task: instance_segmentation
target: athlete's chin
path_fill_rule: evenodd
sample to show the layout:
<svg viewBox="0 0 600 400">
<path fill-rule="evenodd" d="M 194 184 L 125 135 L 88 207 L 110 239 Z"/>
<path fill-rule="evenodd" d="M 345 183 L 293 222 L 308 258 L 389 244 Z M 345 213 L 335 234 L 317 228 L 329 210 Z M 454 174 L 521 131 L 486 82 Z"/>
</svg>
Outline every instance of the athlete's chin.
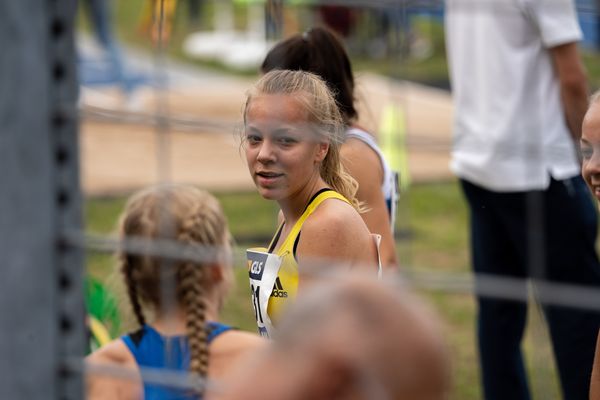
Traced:
<svg viewBox="0 0 600 400">
<path fill-rule="evenodd" d="M 278 190 L 277 189 L 261 187 L 259 185 L 258 190 L 259 194 L 265 199 L 270 200 L 277 200 L 281 198 L 282 197 L 282 193 Z"/>
</svg>

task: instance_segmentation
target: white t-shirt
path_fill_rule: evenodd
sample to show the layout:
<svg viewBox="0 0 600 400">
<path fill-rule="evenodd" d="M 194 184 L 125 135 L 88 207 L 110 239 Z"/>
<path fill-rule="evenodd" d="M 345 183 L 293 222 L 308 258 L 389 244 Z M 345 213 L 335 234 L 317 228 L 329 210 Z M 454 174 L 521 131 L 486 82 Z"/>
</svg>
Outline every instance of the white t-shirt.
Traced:
<svg viewBox="0 0 600 400">
<path fill-rule="evenodd" d="M 446 20 L 446 41 L 454 101 L 454 139 L 451 168 L 456 175 L 488 189 L 496 191 L 520 191 L 548 188 L 551 176 L 557 179 L 565 179 L 579 174 L 579 167 L 573 142 L 567 126 L 561 101 L 559 83 L 548 49 L 558 45 L 579 41 L 582 36 L 572 0 L 447 0 L 445 16 Z"/>
</svg>

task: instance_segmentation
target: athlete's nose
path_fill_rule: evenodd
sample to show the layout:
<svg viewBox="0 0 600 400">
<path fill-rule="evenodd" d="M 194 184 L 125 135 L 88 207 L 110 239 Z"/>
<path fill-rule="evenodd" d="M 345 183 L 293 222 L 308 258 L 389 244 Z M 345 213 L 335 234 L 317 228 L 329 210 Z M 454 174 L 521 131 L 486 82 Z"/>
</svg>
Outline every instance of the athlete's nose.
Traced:
<svg viewBox="0 0 600 400">
<path fill-rule="evenodd" d="M 275 148 L 273 144 L 269 139 L 265 139 L 261 144 L 257 157 L 257 161 L 261 163 L 267 163 L 274 162 L 276 158 L 275 155 Z"/>
</svg>

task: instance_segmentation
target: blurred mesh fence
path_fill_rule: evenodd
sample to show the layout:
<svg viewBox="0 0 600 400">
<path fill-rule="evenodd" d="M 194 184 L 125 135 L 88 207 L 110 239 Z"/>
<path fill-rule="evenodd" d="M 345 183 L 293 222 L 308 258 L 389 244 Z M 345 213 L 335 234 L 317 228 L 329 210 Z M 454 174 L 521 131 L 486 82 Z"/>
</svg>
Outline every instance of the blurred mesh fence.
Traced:
<svg viewBox="0 0 600 400">
<path fill-rule="evenodd" d="M 7 30 L 1 36 L 9 54 L 17 54 L 18 68 L 29 65 L 28 74 L 33 76 L 43 71 L 44 81 L 21 80 L 21 89 L 35 101 L 16 102 L 13 108 L 3 108 L 3 121 L 11 121 L 7 115 L 11 110 L 25 121 L 14 126 L 6 146 L 0 146 L 9 176 L 5 196 L 1 196 L 3 250 L 8 257 L 9 275 L 4 281 L 2 352 L 4 385 L 0 385 L 3 398 L 59 398 L 79 398 L 83 397 L 82 372 L 86 329 L 83 323 L 82 276 L 85 272 L 82 252 L 111 254 L 124 246 L 132 252 L 148 253 L 148 246 L 133 239 L 120 242 L 115 237 L 86 232 L 81 222 L 76 121 L 120 124 L 126 132 L 129 127 L 144 126 L 152 131 L 155 139 L 155 183 L 174 182 L 172 152 L 173 131 L 201 135 L 207 132 L 229 135 L 239 127 L 239 120 L 209 115 L 178 114 L 168 100 L 172 82 L 189 72 L 173 67 L 172 58 L 191 62 L 193 51 L 189 49 L 186 55 L 176 48 L 184 45 L 184 39 L 198 27 L 209 33 L 236 27 L 252 39 L 255 52 L 265 51 L 270 43 L 294 31 L 302 31 L 318 23 L 327 23 L 343 36 L 356 66 L 362 71 L 372 69 L 387 75 L 390 85 L 398 85 L 396 79 L 411 79 L 447 89 L 445 51 L 440 36 L 444 10 L 442 1 L 365 0 L 329 1 L 262 1 L 203 2 L 202 14 L 189 27 L 184 17 L 193 17 L 190 11 L 181 11 L 187 3 L 181 0 L 169 21 L 164 4 L 156 8 L 157 36 L 141 45 L 139 73 L 127 71 L 127 51 L 109 47 L 104 54 L 110 65 L 103 71 L 94 70 L 79 77 L 90 87 L 119 87 L 130 97 L 142 86 L 154 92 L 152 108 L 142 109 L 92 104 L 80 99 L 78 110 L 73 94 L 75 55 L 71 40 L 75 21 L 73 4 L 48 2 L 46 8 L 34 9 L 32 1 L 0 5 L 0 18 L 26 32 L 23 21 L 34 20 L 38 30 L 29 30 L 30 40 L 12 43 Z M 555 385 L 548 385 L 547 379 L 557 379 L 547 366 L 553 362 L 547 350 L 537 351 L 536 345 L 549 346 L 542 315 L 534 305 L 540 303 L 599 310 L 600 292 L 590 288 L 551 283 L 542 279 L 525 281 L 481 276 L 476 287 L 471 272 L 449 272 L 421 265 L 411 265 L 410 235 L 403 239 L 405 251 L 400 279 L 419 290 L 459 296 L 476 293 L 504 299 L 531 301 L 533 313 L 528 351 L 534 392 L 537 398 L 557 397 Z M 600 15 L 594 0 L 576 2 L 578 14 L 585 36 L 583 44 L 592 60 L 599 45 Z M 433 134 L 414 135 L 409 131 L 405 138 L 405 152 L 443 153 L 450 151 L 451 138 Z M 142 369 L 143 380 L 180 387 L 197 388 L 205 383 L 191 375 Z M 207 257 L 202 254 L 189 254 L 176 243 L 153 243 L 151 253 L 176 259 L 182 256 L 200 261 Z M 257 68 L 256 60 L 210 59 L 210 53 L 202 62 L 206 65 L 246 71 Z M 502 12 L 503 1 L 464 1 L 464 5 L 474 12 Z M 86 372 L 132 378 L 131 372 L 120 368 L 91 366 Z M 29 347 L 18 339 L 32 332 L 48 331 L 51 337 L 35 336 L 44 352 Z M 412 204 L 403 204 L 400 198 L 400 232 L 409 225 Z M 477 398 L 477 389 L 456 389 L 454 398 Z M 241 248 L 236 248 L 235 267 L 246 268 Z M 34 127 L 28 110 L 44 110 Z M 48 56 L 36 58 L 36 68 L 26 58 L 34 52 Z M 27 157 L 16 161 L 9 153 L 22 150 Z M 39 380 L 41 389 L 35 389 L 27 383 L 32 378 Z M 529 149 L 518 147 L 502 149 L 509 154 Z M 460 383 L 475 388 L 479 383 L 470 375 L 470 381 Z M 13 308 L 14 298 L 24 299 L 21 306 Z M 397 99 L 394 105 L 402 109 L 407 104 Z M 26 46 L 23 55 L 16 50 L 18 45 Z M 23 315 L 37 320 L 35 324 L 24 320 Z M 1 79 L 6 83 L 10 79 L 6 71 Z M 4 105 L 12 94 L 3 93 Z M 31 166 L 32 158 L 45 161 Z M 430 75 L 420 73 L 419 69 L 428 69 Z M 541 230 L 542 226 L 531 226 L 532 231 Z M 36 257 L 33 249 L 43 249 Z M 165 28 L 170 30 L 169 37 L 164 36 Z M 16 340 L 17 350 L 9 348 Z M 474 341 L 462 345 L 475 347 Z M 45 96 L 38 96 L 40 86 Z"/>
</svg>

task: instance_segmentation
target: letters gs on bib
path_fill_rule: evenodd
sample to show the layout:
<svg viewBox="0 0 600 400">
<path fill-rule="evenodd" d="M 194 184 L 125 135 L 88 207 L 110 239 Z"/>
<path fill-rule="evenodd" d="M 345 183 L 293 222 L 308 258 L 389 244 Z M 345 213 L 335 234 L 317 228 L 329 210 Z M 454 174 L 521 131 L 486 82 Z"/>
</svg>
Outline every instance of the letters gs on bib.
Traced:
<svg viewBox="0 0 600 400">
<path fill-rule="evenodd" d="M 267 257 L 262 255 L 255 254 L 255 259 L 251 260 L 248 260 L 248 266 L 249 274 L 250 278 L 258 281 L 262 280 L 262 277 Z"/>
</svg>

